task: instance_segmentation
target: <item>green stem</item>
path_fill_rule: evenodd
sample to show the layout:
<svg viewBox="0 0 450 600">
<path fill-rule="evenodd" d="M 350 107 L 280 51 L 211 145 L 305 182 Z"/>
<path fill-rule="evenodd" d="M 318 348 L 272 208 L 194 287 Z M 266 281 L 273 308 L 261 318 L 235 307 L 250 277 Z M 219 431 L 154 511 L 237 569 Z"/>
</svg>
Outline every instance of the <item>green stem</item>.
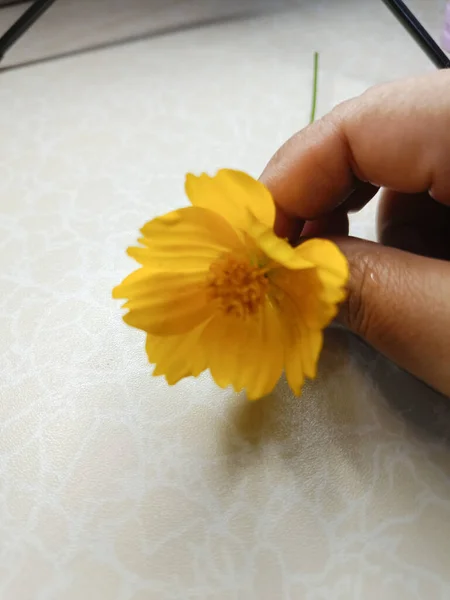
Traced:
<svg viewBox="0 0 450 600">
<path fill-rule="evenodd" d="M 319 62 L 319 53 L 315 51 L 314 56 L 314 62 L 313 85 L 313 89 L 312 102 L 310 119 L 310 123 L 314 123 L 316 115 L 317 99 L 318 76 Z"/>
</svg>

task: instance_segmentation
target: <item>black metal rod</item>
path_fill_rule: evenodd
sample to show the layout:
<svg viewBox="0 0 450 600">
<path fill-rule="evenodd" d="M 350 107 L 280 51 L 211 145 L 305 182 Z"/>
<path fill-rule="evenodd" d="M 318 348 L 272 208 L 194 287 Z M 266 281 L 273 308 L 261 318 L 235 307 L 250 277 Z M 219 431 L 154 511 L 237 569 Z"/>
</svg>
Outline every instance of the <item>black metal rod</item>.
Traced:
<svg viewBox="0 0 450 600">
<path fill-rule="evenodd" d="M 438 69 L 450 68 L 450 60 L 444 52 L 411 11 L 402 0 L 382 0 L 385 4 L 392 12 L 398 20 Z"/>
<path fill-rule="evenodd" d="M 5 53 L 36 21 L 56 0 L 35 0 L 35 1 L 4 34 L 0 39 L 0 60 L 2 59 Z"/>
</svg>

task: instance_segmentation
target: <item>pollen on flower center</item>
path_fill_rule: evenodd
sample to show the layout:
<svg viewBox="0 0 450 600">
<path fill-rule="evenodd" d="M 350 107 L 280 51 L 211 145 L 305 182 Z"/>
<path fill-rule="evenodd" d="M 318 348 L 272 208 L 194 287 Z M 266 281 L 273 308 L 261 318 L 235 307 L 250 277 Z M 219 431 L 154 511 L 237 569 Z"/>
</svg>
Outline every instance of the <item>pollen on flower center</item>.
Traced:
<svg viewBox="0 0 450 600">
<path fill-rule="evenodd" d="M 257 312 L 264 300 L 269 284 L 266 274 L 267 270 L 251 264 L 248 258 L 234 255 L 229 253 L 212 263 L 209 270 L 207 282 L 210 294 L 212 300 L 218 300 L 222 310 L 227 314 L 244 318 Z"/>
</svg>

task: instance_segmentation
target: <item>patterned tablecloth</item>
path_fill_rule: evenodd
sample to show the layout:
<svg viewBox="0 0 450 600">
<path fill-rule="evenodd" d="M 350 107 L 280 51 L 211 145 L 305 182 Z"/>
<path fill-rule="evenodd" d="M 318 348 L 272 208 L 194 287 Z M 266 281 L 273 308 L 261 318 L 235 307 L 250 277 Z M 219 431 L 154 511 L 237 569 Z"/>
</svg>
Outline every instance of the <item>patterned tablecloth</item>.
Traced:
<svg viewBox="0 0 450 600">
<path fill-rule="evenodd" d="M 0 74 L 0 598 L 6 600 L 159 600 L 171 599 L 415 600 L 450 598 L 450 405 L 342 330 L 329 331 L 317 381 L 307 386 L 301 399 L 293 398 L 282 380 L 271 397 L 257 403 L 216 388 L 207 375 L 171 388 L 150 376 L 140 332 L 127 328 L 109 291 L 133 266 L 123 252 L 145 220 L 183 204 L 183 173 L 229 167 L 242 168 L 257 176 L 277 146 L 308 120 L 313 49 L 321 50 L 320 112 L 382 80 L 431 68 L 379 2 L 239 3 L 242 17 L 88 53 L 19 68 L 19 63 L 93 43 L 141 33 L 224 14 L 220 3 L 171 2 L 147 12 L 145 2 L 107 3 L 99 0 L 90 19 L 87 2 L 60 2 L 4 61 L 17 66 Z M 353 234 L 373 238 L 374 204 L 352 220 Z M 442 3 L 415 2 L 425 19 L 437 26 Z M 14 13 L 4 10 L 0 20 L 5 26 Z M 228 15 L 237 9 L 238 2 L 227 4 Z"/>
</svg>

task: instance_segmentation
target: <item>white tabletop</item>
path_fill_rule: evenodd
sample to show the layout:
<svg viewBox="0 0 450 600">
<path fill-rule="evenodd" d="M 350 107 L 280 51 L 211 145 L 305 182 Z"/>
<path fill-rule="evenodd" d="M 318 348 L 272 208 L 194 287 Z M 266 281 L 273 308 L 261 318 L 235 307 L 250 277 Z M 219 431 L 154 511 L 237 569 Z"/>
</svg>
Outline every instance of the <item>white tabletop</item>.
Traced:
<svg viewBox="0 0 450 600">
<path fill-rule="evenodd" d="M 223 2 L 162 3 L 152 11 L 147 2 L 99 2 L 94 8 L 85 2 L 60 2 L 3 63 L 17 66 L 0 74 L 0 542 L 0 599 L 11 600 L 167 600 L 189 599 L 396 600 L 449 598 L 450 590 L 450 404 L 341 330 L 329 331 L 316 382 L 308 384 L 301 399 L 292 397 L 282 380 L 271 397 L 255 403 L 213 385 L 208 375 L 170 387 L 152 376 L 144 354 L 144 335 L 123 325 L 119 304 L 111 300 L 111 289 L 134 267 L 124 252 L 145 220 L 186 203 L 183 193 L 184 173 L 240 167 L 256 177 L 278 145 L 308 121 L 313 50 L 321 50 L 320 112 L 379 81 L 430 69 L 428 63 L 379 2 L 268 3 L 228 3 L 228 16 L 240 8 L 241 18 L 147 38 L 137 42 L 19 68 L 19 63 L 95 43 L 224 15 Z M 352 233 L 373 238 L 373 205 L 352 220 Z M 425 0 L 414 3 L 428 23 L 437 25 L 442 3 Z M 0 10 L 0 25 L 14 15 Z"/>
</svg>

